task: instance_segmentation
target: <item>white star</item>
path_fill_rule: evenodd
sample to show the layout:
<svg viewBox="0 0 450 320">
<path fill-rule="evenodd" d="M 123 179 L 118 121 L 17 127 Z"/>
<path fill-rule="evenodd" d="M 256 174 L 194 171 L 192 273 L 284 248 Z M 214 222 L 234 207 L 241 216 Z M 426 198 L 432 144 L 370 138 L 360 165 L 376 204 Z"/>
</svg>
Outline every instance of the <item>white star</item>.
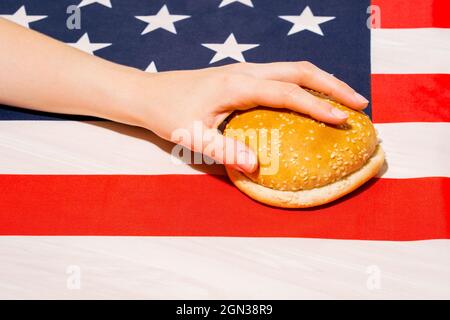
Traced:
<svg viewBox="0 0 450 320">
<path fill-rule="evenodd" d="M 17 10 L 14 14 L 10 15 L 0 15 L 0 17 L 7 19 L 16 23 L 22 26 L 29 28 L 29 23 L 31 23 L 45 18 L 48 16 L 31 15 L 27 15 L 26 11 L 25 6 L 23 6 Z"/>
<path fill-rule="evenodd" d="M 250 7 L 254 7 L 253 6 L 252 0 L 222 0 L 222 1 L 219 6 L 219 8 L 220 8 L 235 2 L 238 2 Z"/>
<path fill-rule="evenodd" d="M 308 5 L 299 16 L 279 16 L 280 18 L 290 22 L 294 24 L 290 30 L 288 35 L 294 34 L 301 31 L 306 30 L 316 33 L 323 36 L 323 33 L 319 25 L 319 24 L 335 19 L 335 17 L 327 16 L 314 16 Z"/>
<path fill-rule="evenodd" d="M 82 0 L 78 6 L 79 7 L 81 7 L 89 5 L 94 3 L 98 3 L 107 7 L 112 8 L 111 0 Z"/>
<path fill-rule="evenodd" d="M 78 49 L 86 52 L 92 54 L 96 51 L 109 46 L 112 44 L 110 43 L 91 43 L 89 37 L 87 33 L 86 33 L 75 43 L 67 43 L 70 45 Z"/>
<path fill-rule="evenodd" d="M 159 11 L 156 15 L 144 16 L 136 16 L 136 18 L 143 21 L 148 23 L 149 25 L 145 28 L 141 34 L 145 34 L 153 31 L 160 28 L 164 29 L 175 34 L 177 33 L 174 23 L 178 21 L 190 18 L 190 16 L 186 15 L 171 15 L 166 5 L 164 5 Z"/>
<path fill-rule="evenodd" d="M 153 73 L 157 73 L 158 71 L 157 69 L 154 61 L 153 60 L 147 68 L 146 68 L 145 72 Z"/>
<path fill-rule="evenodd" d="M 259 46 L 259 44 L 240 44 L 236 41 L 235 37 L 232 32 L 223 44 L 203 44 L 201 45 L 216 52 L 216 53 L 210 62 L 210 64 L 224 59 L 229 57 L 240 62 L 245 62 L 245 59 L 242 53 L 243 52 Z"/>
</svg>

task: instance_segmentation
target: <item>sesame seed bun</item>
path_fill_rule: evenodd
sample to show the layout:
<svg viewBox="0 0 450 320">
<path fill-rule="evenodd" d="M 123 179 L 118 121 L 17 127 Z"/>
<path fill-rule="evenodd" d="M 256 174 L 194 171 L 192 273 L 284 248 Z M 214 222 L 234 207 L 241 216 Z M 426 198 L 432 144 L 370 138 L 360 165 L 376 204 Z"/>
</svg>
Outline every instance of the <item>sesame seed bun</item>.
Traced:
<svg viewBox="0 0 450 320">
<path fill-rule="evenodd" d="M 318 93 L 310 92 L 327 101 L 346 113 L 348 117 L 346 123 L 338 126 L 329 125 L 292 111 L 259 107 L 246 111 L 235 113 L 226 124 L 224 135 L 243 141 L 257 153 L 260 166 L 256 172 L 248 174 L 227 167 L 227 173 L 231 180 L 240 190 L 256 200 L 274 206 L 289 208 L 301 208 L 321 205 L 335 200 L 356 189 L 378 173 L 384 162 L 384 153 L 379 145 L 375 130 L 369 118 L 363 113 L 346 107 Z"/>
<path fill-rule="evenodd" d="M 230 168 L 226 168 L 227 173 L 232 182 L 243 192 L 252 198 L 260 202 L 273 206 L 287 208 L 304 208 L 322 205 L 333 201 L 351 192 L 369 180 L 379 172 L 384 162 L 384 154 L 381 147 L 377 147 L 375 152 L 365 165 L 363 165 L 360 169 L 337 181 L 323 186 L 307 190 L 291 191 L 282 191 L 269 188 L 256 183 L 240 172 Z"/>
</svg>

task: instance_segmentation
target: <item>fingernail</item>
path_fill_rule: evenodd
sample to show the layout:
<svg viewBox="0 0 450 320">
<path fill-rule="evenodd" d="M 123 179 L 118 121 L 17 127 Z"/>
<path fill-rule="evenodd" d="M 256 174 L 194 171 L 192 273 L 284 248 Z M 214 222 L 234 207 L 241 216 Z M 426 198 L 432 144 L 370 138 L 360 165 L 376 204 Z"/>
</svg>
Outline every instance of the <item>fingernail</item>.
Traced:
<svg viewBox="0 0 450 320">
<path fill-rule="evenodd" d="M 336 118 L 342 119 L 346 119 L 348 116 L 345 112 L 340 110 L 341 109 L 336 108 L 332 108 L 331 111 L 332 116 Z"/>
<path fill-rule="evenodd" d="M 360 94 L 356 92 L 354 94 L 355 99 L 358 103 L 362 103 L 367 104 L 369 101 L 364 97 Z"/>
<path fill-rule="evenodd" d="M 255 154 L 253 152 L 249 152 L 245 150 L 238 152 L 237 163 L 238 169 L 242 171 L 248 172 L 252 172 L 254 171 L 256 167 L 257 161 Z"/>
</svg>

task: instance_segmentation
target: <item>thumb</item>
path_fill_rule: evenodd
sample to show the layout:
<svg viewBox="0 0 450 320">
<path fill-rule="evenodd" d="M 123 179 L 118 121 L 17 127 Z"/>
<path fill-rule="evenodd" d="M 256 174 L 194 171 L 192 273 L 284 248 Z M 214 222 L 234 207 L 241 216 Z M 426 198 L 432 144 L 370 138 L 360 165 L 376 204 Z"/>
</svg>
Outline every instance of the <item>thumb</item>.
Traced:
<svg viewBox="0 0 450 320">
<path fill-rule="evenodd" d="M 250 173 L 255 171 L 258 166 L 258 162 L 256 154 L 248 146 L 241 142 L 232 138 L 224 136 L 217 129 L 205 128 L 204 131 L 204 137 L 201 152 L 205 155 L 220 163 L 238 170 Z"/>
</svg>

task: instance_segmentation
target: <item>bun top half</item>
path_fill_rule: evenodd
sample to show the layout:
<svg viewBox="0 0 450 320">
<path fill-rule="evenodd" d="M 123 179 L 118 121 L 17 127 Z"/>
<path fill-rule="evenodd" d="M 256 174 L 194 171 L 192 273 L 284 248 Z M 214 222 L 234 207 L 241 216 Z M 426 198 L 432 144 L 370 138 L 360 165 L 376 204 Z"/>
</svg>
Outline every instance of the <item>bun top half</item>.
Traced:
<svg viewBox="0 0 450 320">
<path fill-rule="evenodd" d="M 329 125 L 292 111 L 283 109 L 273 109 L 260 107 L 233 114 L 226 125 L 224 135 L 235 138 L 244 142 L 257 153 L 260 166 L 257 171 L 246 176 L 256 183 L 275 190 L 290 191 L 306 190 L 330 184 L 361 168 L 373 154 L 378 143 L 375 129 L 368 116 L 363 113 L 346 107 L 313 91 L 313 93 L 348 114 L 347 122 L 341 125 Z"/>
</svg>

